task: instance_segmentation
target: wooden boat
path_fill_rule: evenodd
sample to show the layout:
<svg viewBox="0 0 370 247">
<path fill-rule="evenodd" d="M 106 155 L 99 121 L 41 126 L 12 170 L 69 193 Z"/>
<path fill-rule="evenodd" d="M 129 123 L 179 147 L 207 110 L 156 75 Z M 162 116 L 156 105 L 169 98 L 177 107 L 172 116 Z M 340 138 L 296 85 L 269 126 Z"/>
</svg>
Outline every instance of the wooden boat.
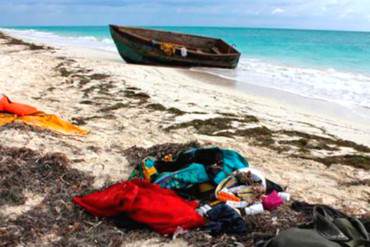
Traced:
<svg viewBox="0 0 370 247">
<path fill-rule="evenodd" d="M 122 58 L 129 63 L 175 66 L 197 66 L 227 68 L 236 68 L 240 57 L 240 53 L 236 49 L 220 39 L 211 38 L 172 32 L 161 31 L 139 28 L 117 26 L 115 25 L 110 25 L 110 29 L 112 37 Z"/>
</svg>

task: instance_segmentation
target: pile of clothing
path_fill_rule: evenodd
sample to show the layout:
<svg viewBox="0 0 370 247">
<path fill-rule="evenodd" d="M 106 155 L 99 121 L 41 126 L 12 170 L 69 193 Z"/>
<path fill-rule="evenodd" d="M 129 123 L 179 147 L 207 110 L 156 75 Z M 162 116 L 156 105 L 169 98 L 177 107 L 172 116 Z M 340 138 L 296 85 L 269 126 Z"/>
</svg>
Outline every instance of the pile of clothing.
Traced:
<svg viewBox="0 0 370 247">
<path fill-rule="evenodd" d="M 69 135 L 76 135 L 85 136 L 88 132 L 64 120 L 53 114 L 47 114 L 43 112 L 32 106 L 27 105 L 21 103 L 13 102 L 6 96 L 0 97 L 0 127 L 9 124 L 17 122 L 23 123 L 27 125 L 33 126 L 45 129 L 59 133 Z"/>
<path fill-rule="evenodd" d="M 158 233 L 171 235 L 184 230 L 199 228 L 212 235 L 228 234 L 241 235 L 249 233 L 253 231 L 243 218 L 262 213 L 267 210 L 272 211 L 290 200 L 289 194 L 279 185 L 264 177 L 262 173 L 256 169 L 251 167 L 245 158 L 235 151 L 216 147 L 208 148 L 190 148 L 173 156 L 169 154 L 160 158 L 146 157 L 134 170 L 128 180 L 91 194 L 73 197 L 73 202 L 92 214 L 99 217 L 113 217 L 123 225 L 130 220 L 142 225 L 146 225 Z M 339 240 L 330 234 L 342 235 L 340 241 L 351 241 L 355 243 L 364 243 L 370 239 L 366 230 L 361 231 L 361 222 L 354 223 L 348 217 L 346 221 L 339 220 L 344 224 L 337 226 L 338 217 L 342 219 L 343 215 L 335 214 L 327 208 L 323 210 L 319 208 L 314 211 L 314 218 L 317 223 L 308 230 L 294 229 L 287 233 L 283 232 L 262 241 L 256 242 L 256 246 L 339 246 L 337 245 L 310 245 L 308 237 L 317 237 L 322 232 L 328 233 L 323 238 L 330 242 Z M 292 234 L 298 234 L 296 238 L 286 239 Z M 317 238 L 316 244 L 323 239 Z M 332 230 L 335 224 L 336 233 Z M 348 226 L 353 223 L 352 229 Z M 351 246 L 363 246 L 361 245 L 347 245 Z M 357 241 L 352 241 L 354 237 Z"/>
</svg>

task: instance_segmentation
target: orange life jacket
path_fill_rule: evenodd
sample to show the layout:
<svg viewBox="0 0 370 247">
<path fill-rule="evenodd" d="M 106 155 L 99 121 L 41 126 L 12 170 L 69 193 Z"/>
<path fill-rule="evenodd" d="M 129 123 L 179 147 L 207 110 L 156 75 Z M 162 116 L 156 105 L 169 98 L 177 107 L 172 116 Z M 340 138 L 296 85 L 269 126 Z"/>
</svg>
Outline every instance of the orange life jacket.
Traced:
<svg viewBox="0 0 370 247">
<path fill-rule="evenodd" d="M 38 110 L 34 107 L 27 105 L 19 103 L 13 102 L 11 102 L 7 96 L 3 96 L 0 100 L 0 111 L 2 112 L 11 113 L 20 116 L 25 116 L 34 114 L 38 112 Z"/>
</svg>

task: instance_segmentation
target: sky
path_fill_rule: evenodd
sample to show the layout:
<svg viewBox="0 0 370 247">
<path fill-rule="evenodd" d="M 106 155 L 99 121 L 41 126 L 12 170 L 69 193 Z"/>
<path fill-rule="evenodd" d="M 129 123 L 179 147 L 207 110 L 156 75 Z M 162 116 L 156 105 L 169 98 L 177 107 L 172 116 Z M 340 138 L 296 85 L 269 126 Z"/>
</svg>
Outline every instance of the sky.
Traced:
<svg viewBox="0 0 370 247">
<path fill-rule="evenodd" d="M 370 31 L 370 0 L 0 0 L 0 26 L 31 26 L 40 25 L 44 26 L 57 25 L 96 25 L 117 24 L 147 26 L 218 26 L 291 28 L 308 29 L 360 30 Z"/>
</svg>

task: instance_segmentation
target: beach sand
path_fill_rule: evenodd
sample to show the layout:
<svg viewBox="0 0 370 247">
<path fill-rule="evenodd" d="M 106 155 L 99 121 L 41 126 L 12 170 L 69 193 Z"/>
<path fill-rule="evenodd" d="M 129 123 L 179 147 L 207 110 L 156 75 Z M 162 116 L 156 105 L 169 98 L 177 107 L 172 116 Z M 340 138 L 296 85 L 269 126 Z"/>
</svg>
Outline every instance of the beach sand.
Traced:
<svg viewBox="0 0 370 247">
<path fill-rule="evenodd" d="M 1 145 L 11 147 L 26 147 L 45 154 L 49 152 L 61 152 L 67 156 L 73 168 L 93 177 L 93 186 L 100 189 L 105 183 L 127 179 L 131 171 L 125 150 L 135 146 L 146 148 L 162 143 L 184 143 L 196 141 L 203 145 L 215 145 L 236 150 L 246 157 L 252 166 L 262 171 L 270 179 L 288 188 L 294 199 L 315 203 L 324 203 L 357 215 L 368 213 L 370 206 L 370 129 L 368 125 L 339 116 L 329 116 L 314 113 L 315 104 L 307 109 L 298 106 L 303 104 L 290 104 L 278 101 L 265 95 L 238 90 L 233 81 L 185 69 L 135 65 L 126 64 L 115 55 L 85 49 L 32 46 L 18 42 L 8 36 L 0 35 L 0 92 L 19 102 L 30 104 L 48 113 L 54 113 L 90 131 L 87 137 L 66 136 L 12 125 L 0 128 Z M 7 217 L 16 217 L 23 214 L 41 202 L 44 195 L 30 193 L 25 205 L 17 206 L 2 205 L 0 211 Z M 167 244 L 155 242 L 155 237 L 146 244 L 165 246 Z M 145 243 L 136 242 L 129 246 L 139 246 Z M 181 241 L 176 239 L 176 245 L 186 245 Z M 45 238 L 50 242 L 54 238 Z"/>
</svg>

